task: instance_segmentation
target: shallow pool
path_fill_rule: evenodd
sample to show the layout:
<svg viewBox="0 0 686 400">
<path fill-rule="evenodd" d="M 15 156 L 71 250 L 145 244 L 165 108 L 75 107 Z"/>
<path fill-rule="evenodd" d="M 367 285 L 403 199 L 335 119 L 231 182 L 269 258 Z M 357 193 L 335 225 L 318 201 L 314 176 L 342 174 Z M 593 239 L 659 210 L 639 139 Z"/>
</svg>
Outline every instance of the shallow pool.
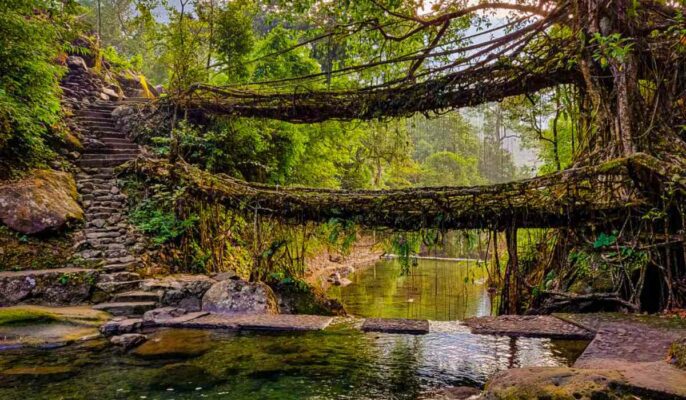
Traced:
<svg viewBox="0 0 686 400">
<path fill-rule="evenodd" d="M 363 333 L 346 323 L 336 325 L 323 332 L 288 334 L 234 334 L 187 330 L 161 331 L 153 334 L 147 347 L 137 353 L 123 354 L 103 341 L 94 341 L 54 350 L 16 350 L 0 352 L 0 399 L 180 399 L 203 398 L 240 399 L 414 399 L 434 389 L 449 386 L 482 386 L 495 371 L 513 367 L 533 365 L 569 365 L 582 351 L 586 343 L 471 335 L 465 328 L 454 323 L 432 323 L 432 333 L 421 336 Z"/>
</svg>

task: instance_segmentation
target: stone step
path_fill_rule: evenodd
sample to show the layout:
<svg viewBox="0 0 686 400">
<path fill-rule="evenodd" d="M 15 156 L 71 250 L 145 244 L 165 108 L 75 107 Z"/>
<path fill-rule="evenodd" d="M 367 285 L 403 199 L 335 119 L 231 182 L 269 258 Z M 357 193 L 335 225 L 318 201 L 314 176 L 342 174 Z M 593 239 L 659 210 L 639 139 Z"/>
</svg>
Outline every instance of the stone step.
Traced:
<svg viewBox="0 0 686 400">
<path fill-rule="evenodd" d="M 84 110 L 79 110 L 75 112 L 76 117 L 81 117 L 86 118 L 90 117 L 97 118 L 110 118 L 112 117 L 111 112 L 107 111 L 99 111 L 91 109 L 82 109 Z"/>
<path fill-rule="evenodd" d="M 121 210 L 122 209 L 111 207 L 103 207 L 95 206 L 91 205 L 91 206 L 87 208 L 86 213 L 87 216 L 89 213 L 98 214 L 105 214 L 110 215 L 113 213 L 120 212 Z"/>
<path fill-rule="evenodd" d="M 99 276 L 99 283 L 124 282 L 136 281 L 140 281 L 141 277 L 138 273 L 127 271 L 118 271 L 114 272 L 108 272 L 107 274 L 103 274 Z"/>
<path fill-rule="evenodd" d="M 90 115 L 86 116 L 76 116 L 76 121 L 82 124 L 94 124 L 101 123 L 108 124 L 113 126 L 115 125 L 115 121 L 112 117 L 104 115 L 102 116 L 97 116 Z"/>
<path fill-rule="evenodd" d="M 109 282 L 97 283 L 96 287 L 105 292 L 113 294 L 126 291 L 130 291 L 139 289 L 142 282 L 142 280 L 134 280 L 136 281 L 114 282 Z"/>
<path fill-rule="evenodd" d="M 100 138 L 100 141 L 105 144 L 110 145 L 121 145 L 119 144 L 128 145 L 137 145 L 135 142 L 127 137 L 123 138 Z"/>
<path fill-rule="evenodd" d="M 93 177 L 102 176 L 106 176 L 113 177 L 114 175 L 114 168 L 93 168 L 87 167 L 82 169 L 87 173 L 89 174 Z"/>
<path fill-rule="evenodd" d="M 130 147 L 119 147 L 115 148 L 113 147 L 95 148 L 86 150 L 83 155 L 94 155 L 99 154 L 97 155 L 116 154 L 128 154 L 137 155 L 139 152 L 137 146 L 132 146 Z"/>
<path fill-rule="evenodd" d="M 132 262 L 128 263 L 120 263 L 106 264 L 99 269 L 109 272 L 119 272 L 126 271 L 130 269 L 135 268 L 136 264 L 135 262 Z"/>
<path fill-rule="evenodd" d="M 83 160 L 79 161 L 79 165 L 82 166 L 98 167 L 100 166 L 105 167 L 118 166 L 136 157 L 127 157 L 125 158 L 103 158 L 91 159 Z"/>
<path fill-rule="evenodd" d="M 102 120 L 104 121 L 89 119 L 85 120 L 79 121 L 83 127 L 87 129 L 92 130 L 108 129 L 117 130 L 116 126 L 114 125 L 114 121 L 110 120 Z"/>
<path fill-rule="evenodd" d="M 131 291 L 117 294 L 113 297 L 113 302 L 126 302 L 124 303 L 133 302 L 156 302 L 156 303 L 160 301 L 160 296 L 156 293 L 152 292 L 140 291 Z"/>
<path fill-rule="evenodd" d="M 141 315 L 147 311 L 156 308 L 156 302 L 152 301 L 145 301 L 143 302 L 121 302 L 103 303 L 93 306 L 93 309 L 107 312 L 115 316 L 134 316 Z"/>
</svg>

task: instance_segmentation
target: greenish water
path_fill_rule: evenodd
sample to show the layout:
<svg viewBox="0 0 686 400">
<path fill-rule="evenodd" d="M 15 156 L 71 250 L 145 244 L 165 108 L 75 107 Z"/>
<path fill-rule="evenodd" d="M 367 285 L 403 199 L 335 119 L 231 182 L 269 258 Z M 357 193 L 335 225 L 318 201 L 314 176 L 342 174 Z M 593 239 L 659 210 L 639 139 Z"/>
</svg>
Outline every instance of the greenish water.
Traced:
<svg viewBox="0 0 686 400">
<path fill-rule="evenodd" d="M 431 333 L 419 336 L 362 332 L 350 322 L 338 322 L 324 331 L 274 334 L 236 333 L 190 330 L 163 330 L 152 333 L 147 342 L 130 353 L 124 353 L 101 340 L 50 350 L 29 349 L 0 351 L 0 400 L 44 399 L 218 399 L 417 399 L 434 390 L 454 386 L 480 387 L 497 371 L 515 367 L 571 365 L 583 350 L 587 342 L 474 335 L 457 321 L 445 321 L 490 313 L 490 299 L 483 283 L 485 270 L 475 264 L 420 261 L 409 276 L 401 276 L 399 264 L 386 261 L 352 276 L 353 284 L 345 288 L 334 288 L 331 292 L 343 300 L 349 310 L 358 315 L 431 319 Z"/>
<path fill-rule="evenodd" d="M 103 341 L 50 350 L 16 350 L 0 352 L 0 399 L 187 399 L 206 398 L 229 399 L 414 399 L 431 390 L 448 386 L 482 386 L 495 371 L 513 367 L 537 365 L 568 365 L 577 357 L 585 343 L 472 335 L 465 328 L 451 322 L 433 323 L 431 334 L 420 336 L 364 333 L 347 326 L 332 327 L 328 331 L 293 334 L 224 334 L 205 331 L 172 331 L 172 335 L 157 333 L 150 340 L 159 345 L 140 354 L 123 354 Z M 166 347 L 172 348 L 170 355 L 158 350 Z"/>
<path fill-rule="evenodd" d="M 471 261 L 441 261 L 420 259 L 407 275 L 401 274 L 401 265 L 397 260 L 381 261 L 373 266 L 347 277 L 354 283 L 345 287 L 332 286 L 327 294 L 340 300 L 351 314 L 362 317 L 375 317 L 425 319 L 441 321 L 460 320 L 474 316 L 490 315 L 492 300 L 485 286 L 487 276 L 484 265 Z"/>
</svg>

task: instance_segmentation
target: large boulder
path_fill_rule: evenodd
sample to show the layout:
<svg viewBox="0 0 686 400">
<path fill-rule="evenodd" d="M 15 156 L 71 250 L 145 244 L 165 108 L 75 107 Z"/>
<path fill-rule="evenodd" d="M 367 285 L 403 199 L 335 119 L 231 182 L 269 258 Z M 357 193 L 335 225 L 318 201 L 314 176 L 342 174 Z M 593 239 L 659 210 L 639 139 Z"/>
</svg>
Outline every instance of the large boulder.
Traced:
<svg viewBox="0 0 686 400">
<path fill-rule="evenodd" d="M 242 280 L 224 280 L 213 285 L 205 294 L 202 300 L 202 310 L 210 312 L 226 314 L 276 314 L 279 312 L 276 298 L 271 288 L 264 283 L 256 282 L 249 282 Z"/>
<path fill-rule="evenodd" d="M 68 305 L 79 304 L 89 300 L 92 291 L 97 280 L 98 272 L 94 270 L 74 268 L 64 268 L 60 269 L 7 272 L 0 272 L 0 306 L 9 306 L 21 303 L 26 303 L 48 305 Z"/>
<path fill-rule="evenodd" d="M 26 234 L 34 234 L 43 232 L 60 230 L 71 222 L 83 220 L 84 216 L 83 211 L 77 202 L 78 194 L 75 181 L 72 175 L 68 173 L 50 170 L 34 170 L 28 178 L 0 186 L 0 221 L 11 229 Z"/>
<path fill-rule="evenodd" d="M 142 286 L 143 290 L 156 292 L 160 294 L 161 301 L 161 306 L 166 306 L 182 308 L 189 312 L 200 311 L 204 294 L 217 282 L 205 275 L 175 275 L 157 279 L 150 279 L 143 282 Z"/>
<path fill-rule="evenodd" d="M 347 315 L 345 308 L 338 300 L 328 298 L 323 291 L 313 286 L 309 285 L 298 284 L 295 281 L 291 282 L 281 282 L 271 283 L 270 285 L 275 295 L 280 313 L 285 314 L 305 314 L 320 315 L 343 316 Z"/>
</svg>

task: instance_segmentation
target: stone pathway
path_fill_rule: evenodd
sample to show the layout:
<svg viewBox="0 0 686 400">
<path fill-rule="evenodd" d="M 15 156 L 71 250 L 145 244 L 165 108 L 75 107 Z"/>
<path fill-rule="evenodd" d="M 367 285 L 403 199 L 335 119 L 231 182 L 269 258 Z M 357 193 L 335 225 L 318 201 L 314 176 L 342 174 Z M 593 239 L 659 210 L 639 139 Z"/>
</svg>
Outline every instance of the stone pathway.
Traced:
<svg viewBox="0 0 686 400">
<path fill-rule="evenodd" d="M 564 321 L 553 316 L 541 315 L 530 316 L 510 315 L 495 317 L 483 317 L 471 318 L 464 321 L 465 325 L 471 328 L 472 333 L 479 334 L 502 335 L 516 337 L 545 337 L 553 339 L 584 340 L 590 340 L 595 336 L 595 332 L 572 323 Z"/>
<path fill-rule="evenodd" d="M 79 233 L 80 238 L 78 245 L 80 257 L 96 264 L 102 272 L 96 286 L 104 293 L 103 300 L 113 297 L 115 301 L 98 305 L 97 309 L 110 312 L 114 315 L 139 315 L 157 305 L 152 295 L 142 299 L 116 298 L 119 293 L 138 290 L 142 281 L 140 275 L 132 271 L 139 265 L 139 255 L 145 248 L 144 239 L 127 220 L 127 198 L 121 191 L 115 172 L 115 167 L 136 157 L 140 148 L 117 129 L 112 113 L 120 105 L 139 103 L 144 99 L 131 99 L 123 101 L 101 101 L 93 103 L 88 107 L 77 111 L 75 119 L 86 135 L 86 147 L 79 161 L 79 165 L 83 171 L 76 176 L 78 188 L 84 208 L 86 221 L 84 229 Z"/>
<path fill-rule="evenodd" d="M 368 318 L 363 322 L 361 329 L 366 332 L 379 332 L 390 333 L 413 334 L 425 334 L 429 333 L 429 320 L 396 319 L 374 318 Z"/>
</svg>

